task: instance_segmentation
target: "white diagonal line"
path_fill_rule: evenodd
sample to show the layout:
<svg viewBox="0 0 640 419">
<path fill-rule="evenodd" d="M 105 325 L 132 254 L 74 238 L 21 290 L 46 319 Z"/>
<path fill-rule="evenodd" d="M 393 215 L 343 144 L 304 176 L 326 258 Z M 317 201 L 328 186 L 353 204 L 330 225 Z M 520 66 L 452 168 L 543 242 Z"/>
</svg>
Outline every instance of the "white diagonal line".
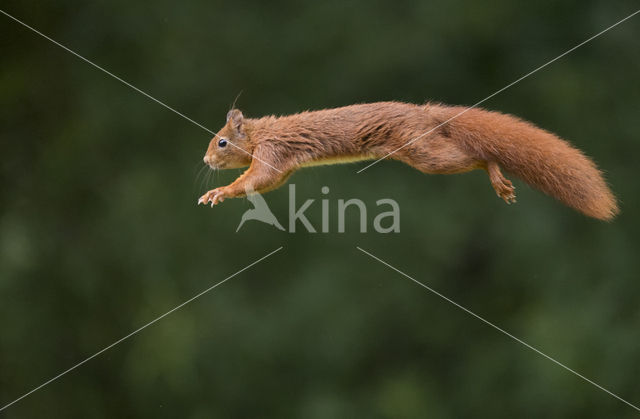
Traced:
<svg viewBox="0 0 640 419">
<path fill-rule="evenodd" d="M 6 409 L 21 400 L 70 372 L 106 351 L 112 348 L 127 339 L 172 313 L 193 301 L 246 270 L 262 261 L 281 250 L 282 246 L 269 253 L 215 284 L 158 317 L 142 326 L 92 355 L 38 386 L 16 399 L 0 408 L 0 412 Z"/>
<path fill-rule="evenodd" d="M 11 19 L 27 28 L 63 49 L 110 76 L 145 96 L 155 102 L 166 108 L 211 134 L 215 134 L 214 132 L 197 122 L 159 100 L 119 77 L 67 47 L 11 15 L 1 9 L 0 12 Z"/>
<path fill-rule="evenodd" d="M 1 13 L 18 23 L 70 53 L 87 63 L 122 83 L 155 102 L 160 105 L 180 116 L 186 120 L 215 136 L 218 137 L 216 133 L 206 127 L 183 114 L 172 107 L 159 100 L 142 90 L 105 69 L 60 43 L 18 19 L 3 10 L 0 9 L 0 13 Z M 236 145 L 227 139 L 228 143 L 247 154 L 277 171 L 281 173 L 283 172 L 267 162 L 255 156 L 251 153 Z"/>
<path fill-rule="evenodd" d="M 391 265 L 385 261 L 357 246 L 356 248 L 365 254 L 393 270 L 434 294 L 438 296 L 462 310 L 514 340 L 563 368 L 622 402 L 640 412 L 640 408 L 623 399 L 617 395 L 565 365 L 522 340 L 516 337 L 508 332 L 454 301 Z"/>
<path fill-rule="evenodd" d="M 470 110 L 475 108 L 481 104 L 523 80 L 582 46 L 603 34 L 618 25 L 629 19 L 640 12 L 640 10 L 638 10 L 622 19 L 598 33 L 549 61 L 533 70 L 502 88 L 450 118 L 426 132 L 414 138 L 405 144 L 392 151 L 361 169 L 356 172 L 358 174 L 366 170 L 370 167 L 385 159 L 400 150 L 410 145 L 437 129 L 462 115 Z"/>
</svg>

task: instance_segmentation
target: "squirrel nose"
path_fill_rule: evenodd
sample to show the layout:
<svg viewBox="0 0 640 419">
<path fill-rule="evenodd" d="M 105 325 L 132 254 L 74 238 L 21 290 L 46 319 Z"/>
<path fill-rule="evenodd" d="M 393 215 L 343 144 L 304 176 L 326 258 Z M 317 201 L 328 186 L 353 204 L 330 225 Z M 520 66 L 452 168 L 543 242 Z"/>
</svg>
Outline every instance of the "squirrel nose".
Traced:
<svg viewBox="0 0 640 419">
<path fill-rule="evenodd" d="M 203 160 L 205 164 L 209 164 L 210 162 L 210 157 L 207 155 L 205 155 L 203 159 Z"/>
</svg>

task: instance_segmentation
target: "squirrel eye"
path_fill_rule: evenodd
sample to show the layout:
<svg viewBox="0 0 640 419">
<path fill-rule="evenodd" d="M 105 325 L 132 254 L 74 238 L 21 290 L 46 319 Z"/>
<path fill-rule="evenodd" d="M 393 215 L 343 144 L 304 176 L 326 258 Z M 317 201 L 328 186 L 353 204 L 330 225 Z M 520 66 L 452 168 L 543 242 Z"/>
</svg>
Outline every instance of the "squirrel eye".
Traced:
<svg viewBox="0 0 640 419">
<path fill-rule="evenodd" d="M 225 139 L 220 139 L 218 143 L 219 147 L 225 147 L 227 144 L 227 140 Z"/>
</svg>

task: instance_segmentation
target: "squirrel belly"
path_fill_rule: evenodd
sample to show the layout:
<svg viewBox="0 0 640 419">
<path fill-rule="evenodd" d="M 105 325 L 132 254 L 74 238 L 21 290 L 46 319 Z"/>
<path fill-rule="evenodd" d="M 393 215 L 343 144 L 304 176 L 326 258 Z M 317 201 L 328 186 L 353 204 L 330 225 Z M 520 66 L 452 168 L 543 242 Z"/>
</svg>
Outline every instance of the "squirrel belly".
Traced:
<svg viewBox="0 0 640 419">
<path fill-rule="evenodd" d="M 285 183 L 288 177 L 299 168 L 383 158 L 399 160 L 425 173 L 453 174 L 478 169 L 485 170 L 496 193 L 508 203 L 515 202 L 515 187 L 501 174 L 501 167 L 534 187 L 588 216 L 609 221 L 618 213 L 616 200 L 595 164 L 580 151 L 553 134 L 513 116 L 476 108 L 472 109 L 435 104 L 417 105 L 395 102 L 378 102 L 317 111 L 309 111 L 282 117 L 244 118 L 241 112 L 235 109 L 228 112 L 226 124 L 211 141 L 204 160 L 213 168 L 249 167 L 238 179 L 228 186 L 215 189 L 202 196 L 198 202 L 216 204 L 227 198 L 244 196 L 247 189 L 262 193 L 274 189 Z M 228 141 L 234 147 L 224 147 Z"/>
<path fill-rule="evenodd" d="M 319 166 L 326 165 L 340 164 L 353 163 L 363 161 L 376 159 L 376 155 L 363 153 L 358 155 L 339 157 L 332 157 L 320 158 L 301 163 L 300 167 L 302 168 Z"/>
</svg>

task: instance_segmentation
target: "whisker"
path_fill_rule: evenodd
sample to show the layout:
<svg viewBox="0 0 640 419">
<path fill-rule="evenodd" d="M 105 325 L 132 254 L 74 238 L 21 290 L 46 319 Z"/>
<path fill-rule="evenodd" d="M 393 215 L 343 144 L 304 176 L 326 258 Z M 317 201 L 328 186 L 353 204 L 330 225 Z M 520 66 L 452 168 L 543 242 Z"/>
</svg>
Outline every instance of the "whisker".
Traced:
<svg viewBox="0 0 640 419">
<path fill-rule="evenodd" d="M 194 164 L 193 169 L 192 168 L 194 175 L 196 171 L 201 171 L 201 167 L 199 170 L 198 167 L 201 164 L 205 164 L 202 161 L 200 162 L 198 162 Z"/>
<path fill-rule="evenodd" d="M 213 187 L 212 186 L 212 182 L 215 186 L 216 180 L 216 179 L 218 176 L 218 168 L 211 170 L 211 175 L 209 178 L 209 183 L 207 184 L 207 188 Z"/>
<path fill-rule="evenodd" d="M 209 167 L 205 164 L 203 164 L 203 165 L 198 172 L 198 173 L 195 179 L 194 180 L 193 187 L 196 188 L 196 183 L 200 180 L 201 180 L 204 174 L 206 174 L 205 170 Z M 202 184 L 201 181 L 199 185 L 201 188 Z"/>
<path fill-rule="evenodd" d="M 201 180 L 199 186 L 199 190 L 202 191 L 205 189 L 206 189 L 207 183 L 207 179 L 210 173 L 210 170 L 209 170 L 205 172 L 204 171 L 204 175 Z"/>
</svg>

